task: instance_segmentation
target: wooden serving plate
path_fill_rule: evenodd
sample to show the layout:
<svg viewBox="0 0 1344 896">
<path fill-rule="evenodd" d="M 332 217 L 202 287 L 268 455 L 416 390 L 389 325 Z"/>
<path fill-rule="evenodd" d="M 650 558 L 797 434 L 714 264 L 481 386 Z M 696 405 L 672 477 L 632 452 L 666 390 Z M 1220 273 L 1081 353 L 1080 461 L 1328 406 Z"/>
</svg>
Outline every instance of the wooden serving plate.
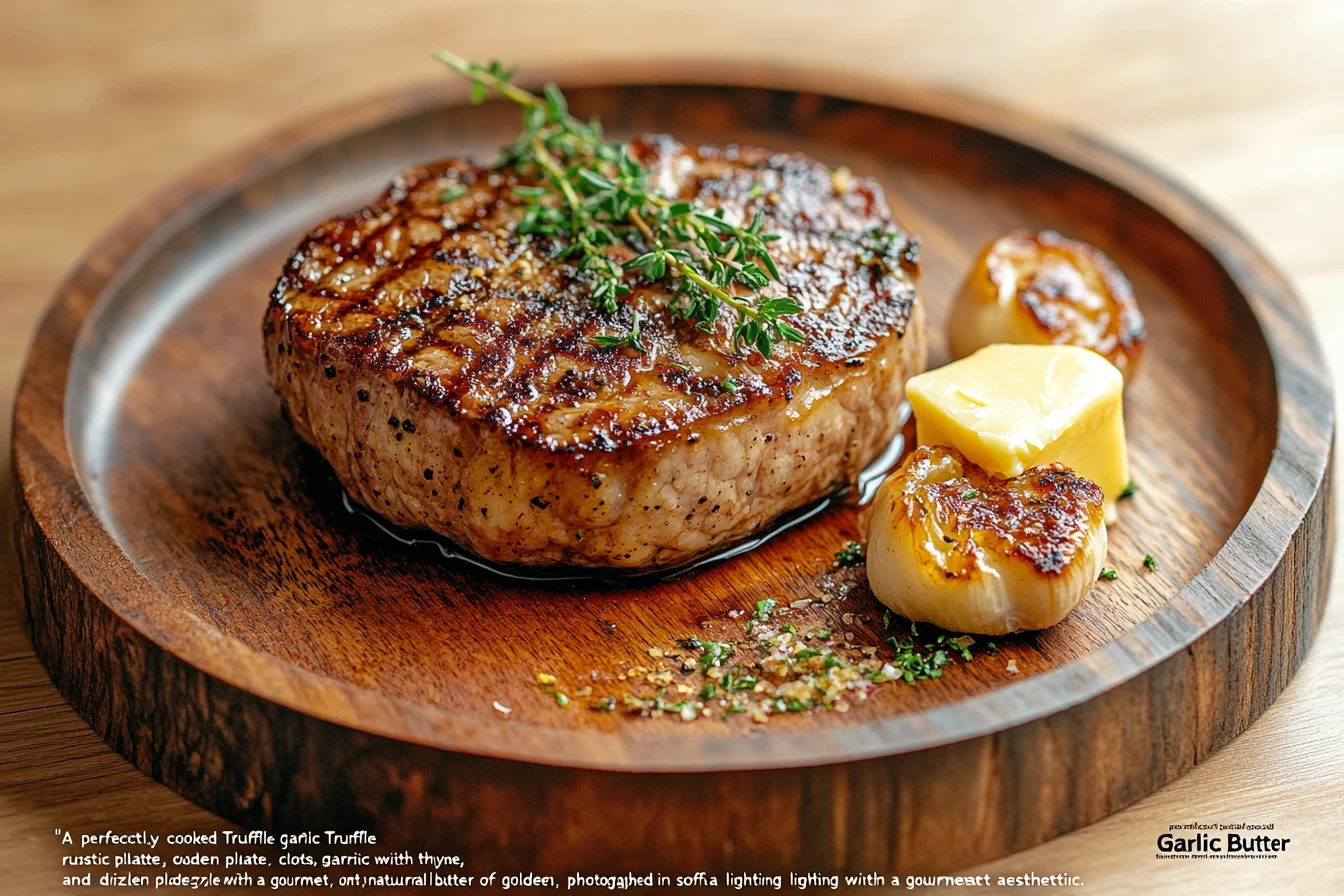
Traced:
<svg viewBox="0 0 1344 896">
<path fill-rule="evenodd" d="M 834 625 L 880 645 L 881 613 L 858 570 L 832 570 L 833 551 L 860 532 L 854 508 L 838 508 L 749 554 L 676 581 L 634 587 L 509 583 L 443 560 L 432 550 L 397 544 L 342 508 L 339 489 L 283 421 L 263 373 L 260 314 L 283 259 L 309 224 L 369 200 L 402 165 L 460 153 L 487 158 L 516 132 L 517 110 L 504 105 L 464 106 L 464 85 L 450 81 L 324 116 L 235 155 L 158 194 L 101 240 L 62 286 L 33 344 L 16 405 L 17 536 L 28 625 L 36 649 L 61 691 L 114 748 L 187 797 L 241 824 L 281 829 L 372 828 L 386 843 L 450 846 L 478 870 L 922 870 L 959 867 L 1028 847 L 1113 813 L 1183 773 L 1244 730 L 1280 692 L 1301 661 L 1321 620 L 1330 554 L 1332 395 L 1318 345 L 1288 284 L 1240 234 L 1183 189 L 1079 134 L 962 98 L 818 73 L 723 67 L 711 75 L 723 86 L 632 86 L 682 81 L 681 72 L 555 71 L 581 115 L 598 114 L 613 135 L 665 129 L 688 141 L 743 142 L 805 152 L 883 181 L 896 215 L 923 240 L 922 298 L 930 313 L 933 364 L 946 360 L 942 333 L 950 295 L 983 242 L 1013 227 L 1050 227 L 1100 245 L 1131 277 L 1152 331 L 1143 373 L 1126 395 L 1131 455 L 1140 494 L 1123 504 L 1109 553 L 1120 579 L 1100 583 L 1067 621 L 915 685 L 889 684 L 847 713 L 797 712 L 759 726 L 742 716 L 685 722 L 558 706 L 534 681 L 544 671 L 572 691 L 596 669 L 604 676 L 759 600 L 838 596 L 794 616 L 800 629 Z M 1159 572 L 1142 570 L 1146 552 L 1161 559 Z"/>
</svg>

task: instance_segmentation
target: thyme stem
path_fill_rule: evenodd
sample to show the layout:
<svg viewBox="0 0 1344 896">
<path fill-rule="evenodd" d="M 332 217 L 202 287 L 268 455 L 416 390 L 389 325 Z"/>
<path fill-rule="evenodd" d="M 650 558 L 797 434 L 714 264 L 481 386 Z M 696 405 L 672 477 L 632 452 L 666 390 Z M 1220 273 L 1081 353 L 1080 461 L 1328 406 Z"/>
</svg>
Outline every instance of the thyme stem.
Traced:
<svg viewBox="0 0 1344 896">
<path fill-rule="evenodd" d="M 544 108 L 545 100 L 511 83 L 508 79 L 497 74 L 490 69 L 475 64 L 447 50 L 438 50 L 433 54 L 436 59 L 447 65 L 459 74 L 474 82 L 479 83 L 493 90 L 500 95 L 520 105 Z"/>
<path fill-rule="evenodd" d="M 539 139 L 534 139 L 532 143 L 539 163 L 546 171 L 548 178 L 560 189 L 573 212 L 579 212 L 582 207 L 582 199 L 578 195 L 573 186 L 566 178 L 564 170 L 560 167 L 558 162 L 545 147 L 544 143 Z"/>
</svg>

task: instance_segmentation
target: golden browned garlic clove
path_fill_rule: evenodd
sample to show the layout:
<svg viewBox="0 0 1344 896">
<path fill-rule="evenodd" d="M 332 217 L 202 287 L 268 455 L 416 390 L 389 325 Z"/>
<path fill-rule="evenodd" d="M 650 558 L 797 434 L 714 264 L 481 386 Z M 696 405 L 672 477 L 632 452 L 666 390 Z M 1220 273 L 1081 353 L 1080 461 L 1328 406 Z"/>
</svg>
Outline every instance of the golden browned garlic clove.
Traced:
<svg viewBox="0 0 1344 896">
<path fill-rule="evenodd" d="M 993 241 L 982 251 L 958 293 L 949 321 L 949 345 L 954 358 L 964 357 L 983 347 L 994 343 L 1065 344 L 1091 349 L 1111 361 L 1129 382 L 1137 372 L 1146 339 L 1145 323 L 1127 279 L 1103 252 L 1084 242 L 1067 239 L 1054 232 L 1015 231 Z"/>
<path fill-rule="evenodd" d="M 866 568 L 874 595 L 887 607 L 913 621 L 931 623 L 951 631 L 993 635 L 1046 628 L 1060 621 L 1079 604 L 1102 572 L 1107 546 L 1101 488 L 1058 464 L 1034 468 L 1011 480 L 994 477 L 950 447 L 916 448 L 879 489 L 870 518 Z"/>
</svg>

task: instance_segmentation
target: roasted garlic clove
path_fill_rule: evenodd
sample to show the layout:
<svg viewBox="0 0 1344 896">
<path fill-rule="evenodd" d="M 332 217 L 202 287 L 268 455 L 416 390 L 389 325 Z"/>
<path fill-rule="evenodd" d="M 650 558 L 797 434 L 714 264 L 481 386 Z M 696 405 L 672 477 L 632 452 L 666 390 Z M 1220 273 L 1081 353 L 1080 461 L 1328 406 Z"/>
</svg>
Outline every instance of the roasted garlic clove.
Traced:
<svg viewBox="0 0 1344 896">
<path fill-rule="evenodd" d="M 938 446 L 917 448 L 883 484 L 875 498 L 869 524 L 867 569 L 872 592 L 886 607 L 914 621 L 931 623 L 951 631 L 993 635 L 1046 628 L 1062 620 L 1083 599 L 1102 571 L 1107 548 L 1101 488 L 1058 464 L 1036 467 L 1011 480 L 994 477 L 950 447 Z"/>
<path fill-rule="evenodd" d="M 1065 344 L 1088 348 L 1109 359 L 1129 382 L 1137 371 L 1146 339 L 1145 323 L 1127 279 L 1107 256 L 1088 243 L 1067 239 L 1054 232 L 1014 231 L 992 242 L 982 252 L 960 289 L 949 319 L 949 345 L 954 358 L 962 358 L 987 345 L 998 343 Z"/>
</svg>

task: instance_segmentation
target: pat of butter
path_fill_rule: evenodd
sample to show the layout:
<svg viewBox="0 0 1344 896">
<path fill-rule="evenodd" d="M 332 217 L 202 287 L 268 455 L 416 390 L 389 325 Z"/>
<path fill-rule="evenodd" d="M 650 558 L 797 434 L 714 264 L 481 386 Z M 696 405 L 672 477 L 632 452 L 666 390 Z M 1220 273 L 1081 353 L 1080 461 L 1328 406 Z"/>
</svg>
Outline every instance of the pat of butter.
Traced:
<svg viewBox="0 0 1344 896">
<path fill-rule="evenodd" d="M 1106 522 L 1115 519 L 1115 502 L 1129 481 L 1122 403 L 1124 377 L 1109 361 L 1089 350 L 1071 346 L 1000 344 L 985 347 L 961 360 L 910 379 L 905 390 L 914 411 L 918 445 L 950 445 L 991 473 L 1011 478 L 1041 464 L 1060 463 L 1097 484 L 1103 491 Z"/>
</svg>

